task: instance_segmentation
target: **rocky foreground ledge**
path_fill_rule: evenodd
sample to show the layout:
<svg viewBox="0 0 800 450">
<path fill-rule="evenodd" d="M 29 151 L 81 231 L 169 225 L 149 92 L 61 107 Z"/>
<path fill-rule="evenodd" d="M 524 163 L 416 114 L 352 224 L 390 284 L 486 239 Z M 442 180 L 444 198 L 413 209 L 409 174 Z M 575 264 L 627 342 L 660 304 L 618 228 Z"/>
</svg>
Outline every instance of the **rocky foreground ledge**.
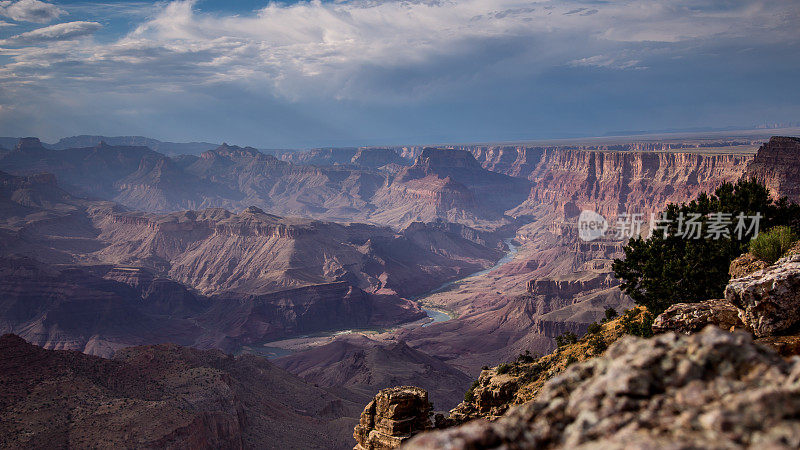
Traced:
<svg viewBox="0 0 800 450">
<path fill-rule="evenodd" d="M 647 340 L 630 336 L 613 343 L 603 356 L 570 366 L 564 373 L 547 382 L 535 400 L 516 407 L 495 422 L 474 421 L 462 426 L 418 435 L 402 447 L 408 449 L 575 448 L 796 448 L 800 447 L 800 359 L 785 360 L 772 350 L 755 342 L 748 333 L 723 331 L 715 327 L 709 327 L 700 333 L 688 336 L 670 332 Z"/>
<path fill-rule="evenodd" d="M 638 307 L 598 327 L 582 338 L 537 361 L 529 357 L 483 371 L 467 399 L 446 418 L 439 417 L 431 424 L 429 405 L 417 411 L 387 402 L 395 393 L 382 391 L 362 416 L 362 424 L 399 421 L 418 424 L 414 429 L 406 427 L 398 434 L 385 427 L 373 427 L 370 440 L 356 428 L 357 449 L 385 449 L 402 444 L 405 449 L 626 448 L 654 449 L 659 448 L 800 448 L 800 356 L 800 277 L 800 245 L 772 266 L 745 254 L 731 264 L 731 278 L 723 299 L 672 305 L 651 324 L 657 336 L 646 340 L 628 334 L 648 335 L 642 327 L 650 328 L 646 309 Z M 405 395 L 414 395 L 427 405 L 427 395 L 403 387 Z M 372 406 L 380 400 L 387 404 L 379 409 Z"/>
</svg>

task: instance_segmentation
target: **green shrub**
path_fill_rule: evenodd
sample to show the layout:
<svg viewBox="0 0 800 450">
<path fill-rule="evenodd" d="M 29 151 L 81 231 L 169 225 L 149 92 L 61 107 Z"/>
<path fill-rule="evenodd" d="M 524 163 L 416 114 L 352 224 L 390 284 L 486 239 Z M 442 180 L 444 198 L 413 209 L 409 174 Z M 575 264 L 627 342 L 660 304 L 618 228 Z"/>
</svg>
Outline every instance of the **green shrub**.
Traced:
<svg viewBox="0 0 800 450">
<path fill-rule="evenodd" d="M 601 332 L 602 328 L 598 323 L 594 322 L 588 326 L 587 333 L 590 334 L 596 334 Z"/>
<path fill-rule="evenodd" d="M 670 222 L 665 236 L 661 229 L 648 238 L 637 237 L 630 239 L 624 248 L 625 258 L 615 260 L 613 266 L 615 277 L 622 281 L 620 288 L 636 303 L 647 307 L 650 312 L 657 315 L 673 304 L 684 302 L 696 302 L 721 297 L 730 278 L 728 271 L 731 261 L 747 250 L 750 236 L 742 232 L 741 240 L 737 231 L 738 221 L 734 218 L 739 214 L 750 217 L 760 214 L 759 229 L 769 229 L 774 226 L 795 224 L 800 216 L 800 206 L 789 202 L 785 198 L 773 203 L 767 188 L 754 180 L 739 180 L 736 184 L 724 183 L 711 195 L 703 193 L 689 203 L 668 205 L 664 214 Z M 680 217 L 689 217 L 693 214 L 699 214 L 702 227 L 701 238 L 685 238 L 678 226 Z M 715 213 L 728 214 L 733 219 L 725 228 L 728 235 L 708 237 L 710 217 Z"/>
<path fill-rule="evenodd" d="M 480 383 L 479 380 L 475 380 L 472 384 L 468 391 L 465 392 L 464 399 L 465 402 L 469 403 L 473 402 L 474 398 L 474 390 L 478 387 Z"/>
<path fill-rule="evenodd" d="M 529 363 L 533 362 L 536 358 L 532 355 L 531 354 L 529 350 L 525 350 L 524 354 L 519 354 L 516 360 L 517 362 L 522 363 Z"/>
<path fill-rule="evenodd" d="M 474 392 L 473 390 L 469 390 L 465 393 L 464 397 L 464 401 L 467 403 L 472 403 L 474 400 Z"/>
<path fill-rule="evenodd" d="M 607 348 L 607 345 L 604 338 L 601 336 L 596 335 L 591 337 L 588 341 L 588 343 L 596 355 L 602 354 Z"/>
<path fill-rule="evenodd" d="M 604 321 L 610 321 L 617 317 L 618 316 L 618 312 L 612 307 L 608 307 L 605 311 L 605 317 Z"/>
<path fill-rule="evenodd" d="M 763 233 L 761 233 L 754 239 L 750 241 L 749 248 L 750 253 L 762 260 L 772 264 L 785 254 L 786 252 L 798 239 L 797 235 L 787 226 L 776 226 Z"/>
<path fill-rule="evenodd" d="M 621 324 L 625 333 L 636 336 L 648 338 L 653 336 L 652 326 L 654 321 L 654 316 L 648 311 L 643 312 L 640 319 L 637 319 L 637 311 L 632 309 L 626 311 L 621 320 Z"/>
<path fill-rule="evenodd" d="M 525 367 L 520 377 L 520 382 L 525 383 L 529 382 L 533 380 L 541 374 L 541 373 L 549 368 L 548 364 L 536 363 Z"/>
<path fill-rule="evenodd" d="M 555 338 L 557 346 L 560 348 L 570 344 L 573 344 L 577 342 L 577 335 L 571 332 L 565 332 Z"/>
<path fill-rule="evenodd" d="M 509 372 L 510 368 L 511 368 L 509 364 L 503 363 L 498 366 L 496 373 L 499 374 L 505 374 Z"/>
</svg>

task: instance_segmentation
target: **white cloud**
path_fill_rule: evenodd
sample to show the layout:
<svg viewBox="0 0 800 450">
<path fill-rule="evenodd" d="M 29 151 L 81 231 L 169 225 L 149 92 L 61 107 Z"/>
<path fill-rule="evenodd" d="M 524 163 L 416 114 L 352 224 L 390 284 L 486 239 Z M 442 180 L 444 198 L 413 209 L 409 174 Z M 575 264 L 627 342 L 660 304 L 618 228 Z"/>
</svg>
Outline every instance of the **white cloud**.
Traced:
<svg viewBox="0 0 800 450">
<path fill-rule="evenodd" d="M 69 40 L 92 34 L 102 28 L 101 24 L 96 22 L 76 21 L 72 22 L 61 23 L 37 29 L 7 38 L 0 41 L 0 45 L 9 46 L 21 46 L 39 44 L 48 42 Z"/>
<path fill-rule="evenodd" d="M 168 3 L 142 21 L 133 32 L 114 42 L 101 44 L 90 39 L 70 45 L 58 41 L 90 34 L 101 26 L 95 22 L 72 22 L 36 30 L 7 39 L 3 45 L 39 45 L 11 51 L 12 63 L 0 68 L 0 86 L 53 78 L 84 84 L 92 89 L 131 90 L 168 89 L 174 91 L 224 83 L 237 83 L 251 90 L 292 100 L 324 98 L 377 102 L 403 102 L 426 98 L 459 84 L 502 73 L 533 74 L 555 67 L 586 67 L 622 69 L 640 69 L 649 66 L 648 58 L 672 58 L 688 48 L 730 42 L 745 36 L 750 44 L 797 40 L 796 23 L 800 16 L 800 6 L 784 2 L 730 1 L 720 8 L 713 2 L 632 0 L 608 3 L 504 0 L 373 1 L 274 3 L 250 15 L 209 14 L 196 11 L 194 0 L 181 0 Z"/>
<path fill-rule="evenodd" d="M 17 21 L 44 23 L 49 22 L 65 14 L 64 10 L 53 4 L 47 3 L 37 0 L 30 0 L 8 1 L 9 0 L 0 2 L 0 16 L 4 16 Z"/>
<path fill-rule="evenodd" d="M 570 61 L 568 65 L 575 67 L 595 67 L 617 69 L 642 69 L 643 67 L 639 66 L 639 61 L 631 59 L 622 59 L 604 55 L 595 55 L 590 57 L 582 58 Z"/>
</svg>

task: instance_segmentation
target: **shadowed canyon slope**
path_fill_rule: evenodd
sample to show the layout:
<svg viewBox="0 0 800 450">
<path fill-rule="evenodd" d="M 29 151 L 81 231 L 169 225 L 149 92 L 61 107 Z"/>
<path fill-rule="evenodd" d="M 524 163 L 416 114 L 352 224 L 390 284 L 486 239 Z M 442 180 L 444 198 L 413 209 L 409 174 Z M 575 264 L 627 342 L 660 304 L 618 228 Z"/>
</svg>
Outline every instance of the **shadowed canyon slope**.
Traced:
<svg viewBox="0 0 800 450">
<path fill-rule="evenodd" d="M 451 367 L 440 360 L 410 347 L 404 341 L 377 341 L 361 335 L 339 337 L 327 344 L 302 352 L 274 360 L 276 364 L 308 381 L 324 387 L 343 387 L 363 397 L 363 403 L 367 403 L 378 390 L 388 387 L 412 384 L 421 387 L 431 392 L 431 400 L 437 410 L 448 410 L 463 400 L 463 395 L 472 379 L 462 372 Z"/>
<path fill-rule="evenodd" d="M 767 186 L 776 198 L 785 197 L 794 202 L 800 202 L 800 167 L 797 160 L 800 153 L 800 138 L 794 137 L 774 137 L 759 149 L 758 153 L 748 165 L 746 173 L 746 177 L 754 177 Z"/>
<path fill-rule="evenodd" d="M 0 339 L 0 384 L 4 387 L 0 405 L 0 447 L 46 447 L 189 448 L 347 448 L 361 405 L 331 392 L 304 382 L 262 358 L 251 356 L 230 357 L 218 351 L 202 351 L 171 345 L 127 348 L 110 360 L 68 351 L 43 350 L 13 335 L 3 335 Z"/>
</svg>

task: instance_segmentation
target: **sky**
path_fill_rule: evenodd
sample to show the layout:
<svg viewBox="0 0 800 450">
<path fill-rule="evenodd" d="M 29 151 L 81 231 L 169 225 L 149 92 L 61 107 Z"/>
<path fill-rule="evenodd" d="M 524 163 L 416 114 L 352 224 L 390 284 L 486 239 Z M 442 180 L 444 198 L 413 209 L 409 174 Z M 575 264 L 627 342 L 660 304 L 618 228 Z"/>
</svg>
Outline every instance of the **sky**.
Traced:
<svg viewBox="0 0 800 450">
<path fill-rule="evenodd" d="M 157 2 L 0 0 L 0 136 L 37 136 L 48 142 L 77 134 L 142 135 L 163 140 L 224 142 L 268 148 L 492 142 L 595 136 L 618 130 L 655 130 L 706 127 L 750 126 L 767 122 L 800 122 L 800 1 L 716 0 L 541 1 L 493 0 L 384 0 L 287 2 L 187 0 Z"/>
</svg>

